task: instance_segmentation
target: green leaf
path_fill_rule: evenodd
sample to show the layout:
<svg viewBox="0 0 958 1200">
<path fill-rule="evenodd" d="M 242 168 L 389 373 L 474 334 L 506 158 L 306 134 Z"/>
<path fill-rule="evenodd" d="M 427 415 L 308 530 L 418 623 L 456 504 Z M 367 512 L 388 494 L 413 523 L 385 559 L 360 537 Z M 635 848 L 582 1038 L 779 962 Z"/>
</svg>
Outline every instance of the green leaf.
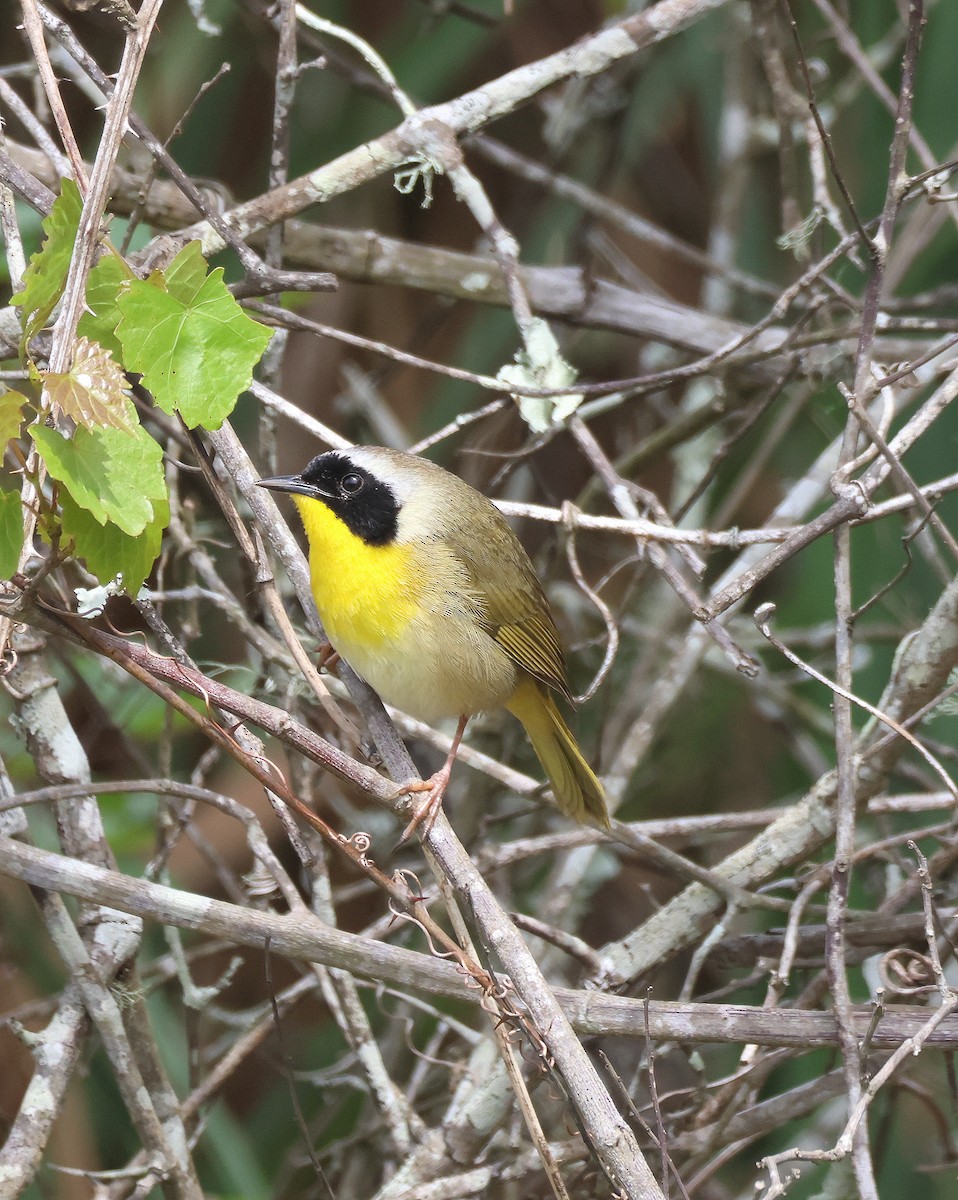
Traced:
<svg viewBox="0 0 958 1200">
<path fill-rule="evenodd" d="M 23 409 L 24 405 L 28 403 L 27 397 L 20 393 L 12 390 L 0 395 L 0 454 L 8 441 L 19 436 L 22 423 L 24 418 Z"/>
<path fill-rule="evenodd" d="M 39 372 L 46 385 L 49 398 L 63 413 L 78 424 L 91 428 L 106 426 L 130 431 L 132 427 L 129 384 L 122 370 L 106 349 L 80 336 L 76 341 L 72 366 L 67 373 Z"/>
<path fill-rule="evenodd" d="M 90 513 L 101 526 L 111 521 L 132 537 L 141 534 L 162 512 L 168 497 L 162 466 L 162 449 L 154 439 L 136 423 L 135 409 L 129 404 L 132 431 L 103 427 L 91 429 L 80 426 L 70 440 L 45 425 L 31 426 L 35 442 L 51 476 L 65 487 L 76 504 Z"/>
<path fill-rule="evenodd" d="M 253 369 L 270 341 L 271 331 L 247 316 L 226 289 L 220 268 L 207 276 L 199 269 L 206 266 L 195 242 L 182 250 L 162 275 L 167 291 L 155 285 L 160 281 L 133 280 L 117 303 L 123 316 L 116 330 L 123 347 L 123 362 L 127 369 L 139 372 L 160 407 L 168 413 L 178 412 L 188 427 L 218 428 L 231 412 L 240 393 L 250 385 Z"/>
<path fill-rule="evenodd" d="M 207 279 L 207 264 L 202 254 L 199 242 L 190 242 L 162 272 L 154 272 L 162 280 L 164 289 L 179 299 L 185 304 L 189 304 L 201 289 Z"/>
<path fill-rule="evenodd" d="M 15 492 L 0 490 L 0 580 L 9 580 L 16 571 L 23 542 L 23 519 L 21 509 L 20 495 Z"/>
<path fill-rule="evenodd" d="M 64 536 L 73 539 L 75 554 L 84 560 L 88 568 L 104 585 L 121 575 L 123 589 L 134 597 L 146 579 L 160 551 L 163 531 L 169 520 L 169 505 L 166 497 L 153 503 L 154 517 L 138 535 L 132 537 L 111 521 L 101 525 L 90 512 L 76 504 L 68 492 L 61 495 L 61 523 Z"/>
<path fill-rule="evenodd" d="M 119 256 L 109 248 L 90 272 L 86 292 L 87 311 L 83 313 L 78 324 L 78 334 L 98 343 L 110 352 L 118 362 L 122 362 L 122 350 L 115 331 L 121 316 L 117 303 L 118 297 L 132 276 L 130 270 Z"/>
<path fill-rule="evenodd" d="M 33 337 L 45 324 L 63 291 L 77 234 L 83 202 L 77 185 L 71 180 L 64 178 L 61 185 L 61 192 L 48 215 L 42 222 L 45 237 L 39 250 L 33 254 L 24 273 L 22 290 L 11 298 L 11 303 L 23 309 L 24 343 Z"/>
</svg>

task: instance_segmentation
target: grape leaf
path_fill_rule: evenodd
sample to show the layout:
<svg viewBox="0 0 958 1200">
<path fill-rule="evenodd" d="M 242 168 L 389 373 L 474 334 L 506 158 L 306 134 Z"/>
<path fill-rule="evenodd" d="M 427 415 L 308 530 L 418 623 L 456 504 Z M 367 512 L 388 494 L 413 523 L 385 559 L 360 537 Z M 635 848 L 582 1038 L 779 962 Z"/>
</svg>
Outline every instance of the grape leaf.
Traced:
<svg viewBox="0 0 958 1200">
<path fill-rule="evenodd" d="M 24 415 L 23 406 L 28 402 L 26 397 L 20 393 L 13 390 L 0 394 L 0 454 L 8 441 L 19 436 Z"/>
<path fill-rule="evenodd" d="M 0 490 L 0 580 L 9 580 L 17 569 L 24 533 L 20 496 L 15 492 Z"/>
<path fill-rule="evenodd" d="M 110 426 L 117 429 L 131 431 L 129 384 L 121 368 L 101 345 L 79 336 L 75 344 L 73 364 L 67 373 L 40 372 L 50 398 L 59 409 L 78 424 L 91 428 Z"/>
<path fill-rule="evenodd" d="M 128 407 L 132 429 L 128 431 L 106 427 L 78 427 L 70 440 L 45 425 L 36 424 L 31 427 L 35 442 L 51 476 L 65 487 L 77 505 L 90 513 L 100 525 L 110 520 L 131 536 L 139 535 L 158 516 L 155 506 L 167 502 L 168 495 L 162 467 L 162 449 L 154 439 L 136 423 L 135 411 L 131 403 Z"/>
<path fill-rule="evenodd" d="M 207 264 L 202 254 L 199 242 L 190 242 L 161 273 L 155 273 L 161 275 L 164 289 L 187 305 L 201 289 L 207 278 Z"/>
<path fill-rule="evenodd" d="M 61 495 L 61 523 L 64 536 L 74 540 L 74 553 L 84 560 L 88 568 L 103 585 L 120 575 L 122 579 L 122 588 L 134 597 L 148 576 L 160 550 L 163 532 L 169 520 L 169 503 L 165 497 L 154 501 L 154 517 L 137 536 L 130 536 L 111 521 L 101 525 L 90 512 L 76 504 L 68 492 Z"/>
<path fill-rule="evenodd" d="M 162 275 L 168 290 L 164 291 L 153 282 L 133 279 L 117 303 L 122 317 L 117 329 L 127 370 L 139 371 L 157 403 L 166 413 L 178 412 L 190 429 L 199 425 L 216 430 L 232 410 L 240 393 L 250 385 L 253 369 L 270 341 L 271 331 L 246 315 L 224 286 L 222 268 L 202 277 L 198 268 L 204 262 L 196 244 L 190 244 L 178 255 Z"/>
<path fill-rule="evenodd" d="M 115 360 L 122 362 L 122 350 L 115 331 L 121 315 L 116 303 L 125 283 L 132 277 L 129 269 L 119 256 L 108 249 L 93 268 L 88 278 L 86 293 L 86 310 L 82 315 L 78 324 L 78 334 L 98 343 L 110 352 Z"/>
<path fill-rule="evenodd" d="M 32 256 L 24 273 L 21 291 L 11 298 L 11 303 L 23 309 L 24 344 L 44 326 L 63 291 L 76 238 L 83 202 L 77 185 L 71 180 L 64 178 L 61 185 L 61 192 L 55 201 L 50 213 L 42 222 L 42 229 L 46 235 L 40 247 Z"/>
</svg>

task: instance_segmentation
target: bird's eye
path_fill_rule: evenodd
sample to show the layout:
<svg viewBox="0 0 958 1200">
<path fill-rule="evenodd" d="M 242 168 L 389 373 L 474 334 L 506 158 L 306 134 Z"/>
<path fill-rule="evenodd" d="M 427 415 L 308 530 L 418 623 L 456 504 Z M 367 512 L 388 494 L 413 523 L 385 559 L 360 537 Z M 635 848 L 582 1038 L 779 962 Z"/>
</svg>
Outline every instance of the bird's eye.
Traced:
<svg viewBox="0 0 958 1200">
<path fill-rule="evenodd" d="M 357 473 L 351 472 L 343 476 L 340 485 L 343 492 L 348 495 L 355 495 L 361 490 L 364 484 L 363 477 Z"/>
</svg>

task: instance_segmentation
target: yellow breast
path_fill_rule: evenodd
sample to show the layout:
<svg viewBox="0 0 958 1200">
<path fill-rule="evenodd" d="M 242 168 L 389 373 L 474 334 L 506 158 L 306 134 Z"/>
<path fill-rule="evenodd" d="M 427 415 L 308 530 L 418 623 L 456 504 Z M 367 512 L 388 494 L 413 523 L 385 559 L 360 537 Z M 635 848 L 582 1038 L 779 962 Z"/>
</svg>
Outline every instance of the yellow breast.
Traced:
<svg viewBox="0 0 958 1200">
<path fill-rule="evenodd" d="M 411 547 L 396 545 L 371 546 L 356 535 L 322 502 L 299 495 L 294 495 L 309 540 L 312 589 L 321 618 L 332 643 L 349 661 L 356 649 L 368 652 L 399 639 L 419 610 L 423 582 L 411 563 Z"/>
</svg>

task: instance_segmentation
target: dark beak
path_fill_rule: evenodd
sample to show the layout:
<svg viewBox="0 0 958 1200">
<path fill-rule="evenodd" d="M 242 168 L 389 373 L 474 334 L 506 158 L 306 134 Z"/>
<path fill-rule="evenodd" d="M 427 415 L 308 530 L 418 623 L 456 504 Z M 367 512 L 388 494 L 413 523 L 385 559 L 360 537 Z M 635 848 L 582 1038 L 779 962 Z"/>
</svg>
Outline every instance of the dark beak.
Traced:
<svg viewBox="0 0 958 1200">
<path fill-rule="evenodd" d="M 265 478 L 257 481 L 257 485 L 266 489 L 278 492 L 302 494 L 315 497 L 318 490 L 313 486 L 305 482 L 300 474 Z"/>
</svg>

